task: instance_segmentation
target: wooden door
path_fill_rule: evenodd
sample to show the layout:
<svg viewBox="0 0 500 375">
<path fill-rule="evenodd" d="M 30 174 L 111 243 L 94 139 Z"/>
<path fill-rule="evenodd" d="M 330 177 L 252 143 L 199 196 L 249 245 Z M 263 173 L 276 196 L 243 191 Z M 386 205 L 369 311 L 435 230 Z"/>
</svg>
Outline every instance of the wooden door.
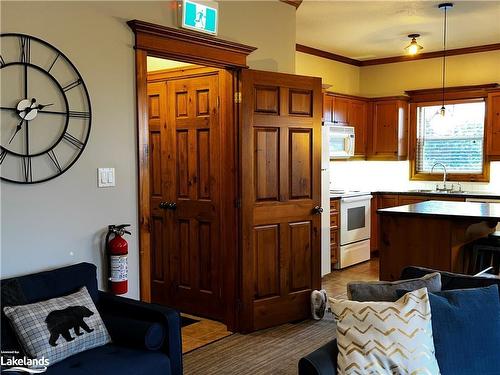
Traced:
<svg viewBox="0 0 500 375">
<path fill-rule="evenodd" d="M 320 204 L 321 116 L 322 112 L 321 80 L 316 78 L 249 70 L 243 70 L 241 78 L 242 91 L 241 124 L 242 212 L 242 298 L 243 308 L 241 316 L 243 330 L 250 331 L 304 318 L 310 316 L 310 294 L 312 290 L 320 288 L 320 215 L 313 209 Z"/>
<path fill-rule="evenodd" d="M 220 164 L 220 130 L 218 84 L 218 73 L 213 73 L 190 78 L 177 77 L 169 81 L 148 84 L 150 129 L 152 234 L 151 257 L 151 284 L 152 301 L 174 307 L 182 311 L 215 319 L 223 319 L 223 311 L 221 280 L 220 211 Z"/>
<path fill-rule="evenodd" d="M 325 93 L 323 95 L 323 121 L 326 122 L 333 122 L 333 96 L 332 96 Z"/>
<path fill-rule="evenodd" d="M 350 99 L 339 97 L 334 97 L 333 102 L 333 123 L 340 125 L 349 125 L 350 118 L 349 120 L 348 114 Z"/>
<path fill-rule="evenodd" d="M 362 101 L 354 100 L 350 100 L 348 110 L 349 126 L 353 126 L 355 129 L 355 156 L 360 157 L 366 157 L 366 139 L 367 117 L 367 103 Z"/>
<path fill-rule="evenodd" d="M 488 156 L 493 160 L 500 160 L 500 92 L 495 92 L 489 94 L 487 101 L 488 113 L 487 129 L 488 145 Z"/>
<path fill-rule="evenodd" d="M 397 156 L 398 150 L 398 109 L 397 104 L 391 101 L 379 102 L 374 103 L 374 121 L 373 126 L 374 130 L 373 139 L 373 148 L 375 154 L 391 154 Z"/>
</svg>

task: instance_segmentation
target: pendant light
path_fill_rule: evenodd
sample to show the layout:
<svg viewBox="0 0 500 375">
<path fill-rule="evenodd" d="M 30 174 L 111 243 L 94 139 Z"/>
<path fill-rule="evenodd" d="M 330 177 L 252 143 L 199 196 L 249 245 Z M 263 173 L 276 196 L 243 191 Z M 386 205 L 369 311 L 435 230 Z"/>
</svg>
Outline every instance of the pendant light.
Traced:
<svg viewBox="0 0 500 375">
<path fill-rule="evenodd" d="M 420 45 L 418 43 L 416 39 L 416 38 L 420 37 L 420 34 L 409 34 L 408 37 L 411 38 L 411 42 L 410 43 L 405 49 L 409 55 L 416 55 L 419 51 L 423 49 L 424 48 Z"/>
<path fill-rule="evenodd" d="M 437 7 L 444 10 L 444 14 L 443 37 L 443 51 L 442 74 L 442 106 L 440 110 L 441 116 L 445 116 L 446 112 L 445 105 L 445 94 L 446 72 L 446 65 L 447 31 L 447 12 L 448 8 L 452 8 L 454 3 L 442 3 Z"/>
<path fill-rule="evenodd" d="M 453 3 L 443 3 L 438 5 L 438 8 L 444 10 L 443 35 L 443 49 L 442 72 L 442 105 L 438 112 L 434 115 L 431 121 L 431 125 L 437 133 L 444 135 L 448 134 L 452 131 L 453 127 L 453 119 L 451 118 L 451 114 L 447 114 L 445 106 L 445 95 L 446 73 L 446 65 L 447 31 L 447 13 L 448 9 L 453 7 Z"/>
</svg>

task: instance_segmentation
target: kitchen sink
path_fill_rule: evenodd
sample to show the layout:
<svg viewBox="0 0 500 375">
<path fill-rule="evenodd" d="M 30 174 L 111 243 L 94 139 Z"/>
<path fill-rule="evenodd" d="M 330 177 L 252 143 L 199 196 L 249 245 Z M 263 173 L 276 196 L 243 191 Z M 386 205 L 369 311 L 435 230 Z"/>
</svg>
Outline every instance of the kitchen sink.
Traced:
<svg viewBox="0 0 500 375">
<path fill-rule="evenodd" d="M 412 189 L 414 190 L 408 190 L 411 192 L 426 193 L 435 194 L 466 194 L 469 192 L 463 191 L 441 191 L 430 189 Z"/>
</svg>

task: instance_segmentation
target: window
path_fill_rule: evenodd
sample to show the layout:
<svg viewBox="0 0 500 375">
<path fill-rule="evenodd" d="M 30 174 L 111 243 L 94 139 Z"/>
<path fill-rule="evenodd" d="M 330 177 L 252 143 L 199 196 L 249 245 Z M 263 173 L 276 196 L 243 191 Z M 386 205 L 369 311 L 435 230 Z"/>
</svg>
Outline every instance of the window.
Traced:
<svg viewBox="0 0 500 375">
<path fill-rule="evenodd" d="M 441 102 L 416 103 L 411 115 L 415 117 L 415 147 L 413 179 L 437 179 L 430 174 L 434 163 L 441 163 L 445 165 L 451 180 L 460 181 L 483 181 L 488 179 L 487 167 L 484 162 L 485 142 L 484 138 L 485 128 L 485 99 L 475 99 L 477 100 L 457 101 L 445 104 L 446 113 L 444 117 L 440 114 Z M 434 172 L 441 174 L 442 170 L 440 165 Z"/>
<path fill-rule="evenodd" d="M 417 107 L 417 169 L 418 173 L 430 173 L 433 165 L 438 162 L 444 163 L 450 173 L 482 174 L 483 170 L 485 101 L 478 102 L 450 104 L 446 105 L 446 114 L 443 118 L 439 112 L 442 105 L 422 106 Z"/>
</svg>

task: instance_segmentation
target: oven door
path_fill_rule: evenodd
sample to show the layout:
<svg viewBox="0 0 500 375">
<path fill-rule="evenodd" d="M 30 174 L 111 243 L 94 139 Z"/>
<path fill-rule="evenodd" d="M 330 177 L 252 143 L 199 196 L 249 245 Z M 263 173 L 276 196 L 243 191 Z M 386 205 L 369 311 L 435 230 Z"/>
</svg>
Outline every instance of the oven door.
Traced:
<svg viewBox="0 0 500 375">
<path fill-rule="evenodd" d="M 340 245 L 344 245 L 355 242 L 365 240 L 370 238 L 370 231 L 371 225 L 370 221 L 371 211 L 370 209 L 371 195 L 359 196 L 342 198 L 341 203 L 340 243 Z"/>
</svg>

